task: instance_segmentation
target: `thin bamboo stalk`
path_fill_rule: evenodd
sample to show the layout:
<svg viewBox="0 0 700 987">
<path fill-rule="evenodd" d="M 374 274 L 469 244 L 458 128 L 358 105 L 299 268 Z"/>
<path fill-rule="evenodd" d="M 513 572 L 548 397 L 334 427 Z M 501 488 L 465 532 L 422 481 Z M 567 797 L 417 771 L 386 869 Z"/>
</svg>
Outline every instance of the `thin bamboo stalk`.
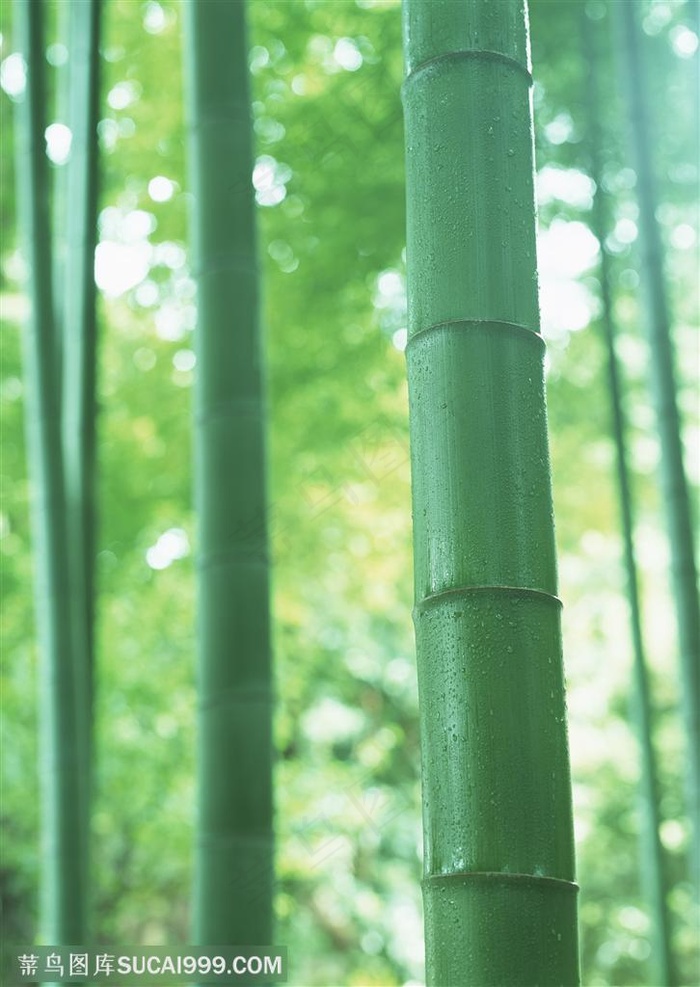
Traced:
<svg viewBox="0 0 700 987">
<path fill-rule="evenodd" d="M 86 838 L 83 808 L 85 804 L 84 765 L 80 731 L 76 721 L 81 707 L 74 657 L 75 642 L 71 622 L 69 559 L 61 449 L 55 326 L 51 282 L 52 278 L 48 165 L 44 147 L 45 107 L 43 14 L 44 4 L 35 0 L 16 0 L 15 7 L 18 41 L 27 63 L 27 81 L 24 99 L 17 108 L 18 192 L 21 222 L 30 271 L 31 316 L 24 337 L 24 355 L 27 386 L 26 421 L 33 506 L 33 524 L 36 564 L 36 600 L 40 661 L 40 769 L 42 792 L 42 825 L 40 937 L 50 944 L 80 943 L 85 941 Z"/>
<path fill-rule="evenodd" d="M 610 227 L 609 216 L 602 187 L 601 149 L 604 145 L 599 117 L 601 104 L 598 83 L 600 60 L 590 18 L 584 9 L 582 17 L 582 34 L 584 55 L 589 69 L 586 80 L 588 113 L 588 148 L 590 159 L 590 172 L 596 186 L 590 227 L 600 243 L 599 279 L 602 308 L 601 323 L 606 351 L 612 430 L 616 451 L 616 470 L 622 528 L 633 655 L 634 700 L 632 705 L 640 751 L 641 865 L 642 883 L 652 922 L 652 952 L 650 957 L 651 983 L 660 987 L 674 983 L 669 913 L 666 902 L 667 884 L 660 833 L 660 819 L 657 764 L 653 741 L 653 708 L 643 640 L 642 621 L 634 543 L 634 507 L 627 457 L 627 428 L 620 371 L 616 351 L 616 330 L 613 309 L 609 255 L 605 246 L 606 234 Z"/>
<path fill-rule="evenodd" d="M 417 652 L 421 718 L 425 867 L 424 887 L 427 981 L 441 986 L 578 984 L 578 963 L 571 798 L 543 370 L 544 345 L 538 329 L 530 76 L 525 4 L 516 0 L 495 4 L 485 0 L 406 0 L 404 21 L 407 74 L 404 90 L 407 157 L 407 225 L 409 336 L 407 351 L 412 455 Z"/>
<path fill-rule="evenodd" d="M 676 609 L 682 689 L 682 705 L 687 743 L 687 787 L 688 809 L 693 829 L 692 856 L 696 889 L 700 878 L 700 608 L 690 503 L 683 461 L 680 417 L 677 408 L 673 342 L 663 266 L 663 249 L 656 214 L 658 200 L 653 169 L 646 74 L 639 42 L 636 3 L 615 3 L 613 7 L 617 21 L 619 45 L 629 113 L 629 130 L 637 178 L 637 197 L 639 208 L 639 234 L 650 356 L 650 377 L 652 398 L 655 405 L 660 446 L 660 475 L 670 548 L 673 595 Z"/>
<path fill-rule="evenodd" d="M 203 943 L 270 944 L 272 932 L 273 818 L 271 767 L 271 656 L 269 624 L 269 569 L 266 526 L 264 410 L 255 216 L 252 182 L 253 155 L 244 4 L 213 0 L 204 3 L 189 0 L 185 7 L 190 163 L 194 202 L 192 229 L 198 296 L 195 468 L 195 497 L 199 524 L 198 575 L 199 679 L 198 810 L 194 915 L 196 941 Z"/>
<path fill-rule="evenodd" d="M 68 88 L 68 121 L 72 134 L 71 152 L 64 183 L 66 218 L 61 298 L 62 386 L 62 438 L 67 532 L 71 548 L 69 561 L 75 662 L 80 704 L 76 717 L 80 735 L 85 791 L 82 822 L 85 834 L 86 896 L 90 894 L 90 811 L 93 771 L 94 630 L 94 553 L 96 418 L 96 289 L 94 275 L 94 256 L 97 233 L 98 146 L 97 129 L 100 96 L 99 49 L 101 0 L 87 0 L 69 5 L 68 18 L 69 77 Z"/>
<path fill-rule="evenodd" d="M 63 365 L 62 348 L 62 329 L 64 318 L 64 289 L 66 281 L 65 263 L 66 259 L 66 230 L 69 212 L 67 199 L 68 181 L 68 167 L 60 166 L 55 171 L 52 194 L 52 285 L 56 346 L 56 372 L 59 378 L 58 385 L 58 401 L 62 403 L 62 369 Z M 69 62 L 59 68 L 57 84 L 56 109 L 56 120 L 67 124 L 70 113 L 70 66 Z M 56 13 L 58 38 L 68 44 L 70 14 L 72 9 L 68 3 L 62 2 L 56 5 Z"/>
<path fill-rule="evenodd" d="M 84 0 L 69 7 L 70 80 L 68 117 L 72 133 L 71 157 L 67 167 L 66 198 L 67 212 L 62 321 L 63 367 L 62 429 L 67 513 L 71 546 L 71 574 L 76 627 L 82 629 L 85 639 L 81 653 L 85 660 L 84 676 L 87 702 L 85 752 L 89 764 L 93 688 L 94 564 L 96 418 L 96 289 L 94 275 L 94 257 L 97 234 L 98 162 L 97 130 L 100 96 L 100 65 L 99 48 L 101 0 Z"/>
</svg>

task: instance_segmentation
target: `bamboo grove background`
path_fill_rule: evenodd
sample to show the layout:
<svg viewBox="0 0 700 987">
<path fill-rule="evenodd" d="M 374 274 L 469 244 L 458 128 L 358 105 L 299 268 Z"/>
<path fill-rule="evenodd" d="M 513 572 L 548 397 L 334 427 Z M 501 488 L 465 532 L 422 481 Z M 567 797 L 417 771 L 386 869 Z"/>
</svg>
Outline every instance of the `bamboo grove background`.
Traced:
<svg viewBox="0 0 700 987">
<path fill-rule="evenodd" d="M 294 983 L 403 984 L 423 981 L 418 723 L 413 640 L 406 370 L 404 151 L 400 89 L 404 75 L 399 4 L 365 1 L 250 4 L 249 57 L 268 411 L 269 506 L 266 516 L 272 559 L 272 647 L 276 668 L 276 941 L 290 945 Z M 666 301 L 676 354 L 677 399 L 693 508 L 698 483 L 698 109 L 698 4 L 688 2 L 580 3 L 531 1 L 540 275 L 570 738 L 580 907 L 582 976 L 584 984 L 692 983 L 698 980 L 697 918 L 689 876 L 688 751 L 675 614 L 679 593 L 673 583 L 659 468 L 662 454 L 648 377 L 654 365 L 645 328 L 644 259 L 649 257 L 649 203 L 641 200 L 646 162 L 653 176 Z M 94 754 L 92 823 L 93 935 L 107 944 L 190 940 L 195 748 L 192 388 L 204 354 L 193 349 L 195 266 L 187 247 L 191 204 L 182 73 L 183 5 L 110 0 L 102 6 L 99 118 L 97 449 L 97 539 L 80 578 L 96 582 L 94 710 L 79 727 Z M 37 930 L 39 863 L 38 682 L 25 425 L 48 413 L 30 405 L 21 358 L 31 267 L 54 279 L 55 311 L 75 322 L 81 219 L 66 160 L 66 123 L 79 146 L 82 86 L 68 92 L 67 44 L 75 61 L 70 9 L 91 5 L 46 3 L 47 166 L 55 183 L 56 256 L 36 260 L 19 251 L 15 160 L 26 161 L 12 117 L 31 109 L 18 52 L 21 29 L 8 3 L 2 5 L 2 490 L 2 930 L 5 940 L 29 941 Z M 635 17 L 646 72 L 647 150 L 631 145 L 629 24 L 617 23 L 622 6 Z M 617 485 L 623 471 L 634 499 L 627 530 L 636 561 L 637 625 L 629 623 Z M 639 777 L 653 763 L 659 841 L 640 807 Z M 622 467 L 611 432 L 613 375 L 626 439 Z M 72 409 L 62 425 L 68 437 L 81 411 L 79 377 L 61 385 Z M 91 538 L 76 509 L 69 513 L 73 546 Z M 80 375 L 81 355 L 65 347 L 63 369 Z M 633 679 L 636 638 L 646 657 L 645 674 Z M 56 566 L 83 557 L 58 542 Z M 605 339 L 612 326 L 618 363 L 611 372 Z"/>
</svg>

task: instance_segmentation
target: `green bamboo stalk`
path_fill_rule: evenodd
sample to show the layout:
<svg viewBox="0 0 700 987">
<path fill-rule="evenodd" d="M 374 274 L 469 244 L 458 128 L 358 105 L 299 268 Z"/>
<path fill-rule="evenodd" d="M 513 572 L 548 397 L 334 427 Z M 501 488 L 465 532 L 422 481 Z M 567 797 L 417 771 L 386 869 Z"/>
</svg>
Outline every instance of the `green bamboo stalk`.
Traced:
<svg viewBox="0 0 700 987">
<path fill-rule="evenodd" d="M 69 12 L 70 83 L 68 120 L 72 133 L 71 157 L 67 166 L 66 199 L 67 209 L 62 322 L 63 372 L 62 427 L 67 513 L 71 545 L 72 580 L 76 627 L 84 631 L 84 647 L 80 650 L 85 662 L 83 673 L 87 705 L 85 750 L 88 764 L 92 714 L 94 629 L 94 554 L 96 408 L 96 289 L 94 275 L 94 257 L 97 234 L 98 150 L 97 128 L 100 102 L 99 47 L 101 0 L 83 0 L 71 4 Z"/>
<path fill-rule="evenodd" d="M 690 502 L 683 462 L 680 419 L 677 407 L 673 343 L 663 267 L 663 249 L 656 214 L 658 201 L 653 170 L 646 76 L 639 42 L 636 4 L 615 3 L 621 61 L 626 88 L 631 142 L 637 175 L 637 196 L 639 208 L 639 232 L 650 356 L 650 379 L 660 444 L 660 474 L 670 548 L 673 593 L 676 609 L 682 688 L 682 705 L 687 742 L 687 787 L 688 809 L 693 829 L 692 853 L 696 886 L 700 878 L 700 610 Z"/>
<path fill-rule="evenodd" d="M 519 0 L 404 0 L 406 75 L 404 94 L 407 155 L 407 224 L 409 335 L 407 350 L 412 457 L 417 651 L 421 718 L 424 832 L 424 888 L 427 982 L 436 985 L 570 985 L 579 983 L 571 796 L 543 370 L 544 343 L 538 331 L 532 124 L 529 102 L 530 77 L 525 4 Z"/>
<path fill-rule="evenodd" d="M 82 823 L 85 834 L 86 896 L 90 894 L 90 865 L 89 842 L 93 763 L 94 622 L 94 553 L 96 414 L 96 289 L 94 277 L 94 257 L 97 232 L 99 69 L 100 0 L 84 0 L 70 5 L 68 15 L 69 80 L 67 121 L 72 133 L 71 153 L 64 181 L 66 219 L 61 298 L 62 388 L 61 392 L 62 436 L 67 531 L 71 550 L 69 559 L 75 664 L 80 706 L 76 713 L 85 782 Z"/>
<path fill-rule="evenodd" d="M 627 460 L 627 426 L 623 402 L 623 391 L 615 343 L 616 332 L 612 300 L 610 258 L 605 246 L 606 231 L 611 226 L 602 187 L 602 171 L 601 150 L 604 145 L 599 117 L 601 104 L 598 83 L 600 60 L 590 18 L 584 9 L 582 17 L 583 52 L 589 70 L 586 81 L 587 93 L 590 172 L 596 187 L 590 225 L 600 244 L 600 261 L 599 274 L 602 311 L 601 321 L 606 351 L 612 429 L 616 452 L 616 470 L 623 538 L 633 655 L 634 700 L 633 710 L 640 749 L 641 767 L 640 789 L 642 822 L 640 863 L 643 888 L 648 904 L 652 927 L 652 950 L 649 962 L 651 973 L 650 983 L 662 987 L 674 983 L 670 922 L 666 899 L 667 882 L 660 833 L 660 818 L 657 764 L 653 741 L 653 711 L 643 639 L 641 612 L 634 544 L 633 499 Z"/>
<path fill-rule="evenodd" d="M 17 108 L 18 192 L 21 222 L 30 271 L 31 314 L 24 337 L 24 355 L 27 386 L 26 416 L 32 497 L 36 574 L 35 580 L 40 662 L 40 768 L 42 799 L 42 824 L 40 938 L 50 944 L 79 943 L 85 941 L 85 893 L 84 764 L 77 718 L 80 708 L 74 656 L 63 468 L 61 453 L 55 326 L 51 282 L 52 278 L 48 165 L 44 147 L 45 107 L 43 14 L 44 4 L 35 0 L 16 0 L 15 8 L 18 42 L 27 63 L 27 83 L 24 99 Z"/>
<path fill-rule="evenodd" d="M 52 200 L 52 286 L 56 343 L 56 371 L 59 377 L 58 388 L 58 401 L 62 402 L 62 370 L 63 364 L 62 345 L 62 329 L 64 318 L 64 289 L 66 282 L 66 230 L 68 219 L 68 168 L 60 165 L 56 170 L 54 178 Z M 67 125 L 70 114 L 70 86 L 71 68 L 70 61 L 58 69 L 56 105 L 56 118 Z M 56 16 L 58 38 L 68 46 L 69 26 L 71 7 L 67 2 L 57 3 Z"/>
<path fill-rule="evenodd" d="M 199 678 L 198 811 L 194 919 L 196 940 L 201 943 L 270 944 L 272 933 L 273 821 L 271 766 L 271 658 L 269 620 L 269 570 L 265 513 L 265 438 L 255 215 L 251 178 L 253 163 L 244 3 L 188 0 L 185 9 L 190 163 L 194 201 L 192 229 L 198 296 L 195 468 L 195 495 L 199 526 L 198 572 Z"/>
</svg>

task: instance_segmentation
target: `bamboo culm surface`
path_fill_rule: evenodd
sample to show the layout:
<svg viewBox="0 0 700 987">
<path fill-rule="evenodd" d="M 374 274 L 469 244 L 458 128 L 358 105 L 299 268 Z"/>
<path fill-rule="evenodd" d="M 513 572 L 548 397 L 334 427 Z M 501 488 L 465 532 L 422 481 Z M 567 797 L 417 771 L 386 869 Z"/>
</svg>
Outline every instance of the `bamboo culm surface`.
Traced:
<svg viewBox="0 0 700 987">
<path fill-rule="evenodd" d="M 404 35 L 407 76 L 403 89 L 407 156 L 408 368 L 414 521 L 415 613 L 421 728 L 424 832 L 424 894 L 427 982 L 442 987 L 578 984 L 577 917 L 571 797 L 543 371 L 544 344 L 539 331 L 536 266 L 532 120 L 529 105 L 530 75 L 525 5 L 517 0 L 404 0 Z"/>
<path fill-rule="evenodd" d="M 24 335 L 24 362 L 27 385 L 26 414 L 36 567 L 35 586 L 40 659 L 39 678 L 40 759 L 42 831 L 39 933 L 44 941 L 55 945 L 86 942 L 87 798 L 82 731 L 86 696 L 81 672 L 81 633 L 73 624 L 64 478 L 61 444 L 57 333 L 53 310 L 48 159 L 45 152 L 44 3 L 16 0 L 15 12 L 18 41 L 27 63 L 26 91 L 17 111 L 18 175 L 18 199 L 30 274 L 31 314 Z"/>
<path fill-rule="evenodd" d="M 197 364 L 195 442 L 195 495 L 198 520 L 198 600 L 199 678 L 198 809 L 194 914 L 197 943 L 270 944 L 272 935 L 273 816 L 271 770 L 271 656 L 269 622 L 269 571 L 266 527 L 264 409 L 259 322 L 259 298 L 254 198 L 252 183 L 253 154 L 244 4 L 222 0 L 188 1 L 185 8 L 187 89 L 191 186 L 194 196 L 192 234 L 198 291 Z"/>
</svg>

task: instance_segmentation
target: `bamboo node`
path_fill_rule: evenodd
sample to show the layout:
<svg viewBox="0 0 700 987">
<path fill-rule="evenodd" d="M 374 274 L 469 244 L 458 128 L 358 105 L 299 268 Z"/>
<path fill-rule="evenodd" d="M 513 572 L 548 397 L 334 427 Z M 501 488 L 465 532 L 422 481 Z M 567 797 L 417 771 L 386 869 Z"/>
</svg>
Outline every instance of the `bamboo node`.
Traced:
<svg viewBox="0 0 700 987">
<path fill-rule="evenodd" d="M 431 594 L 416 602 L 414 609 L 414 618 L 418 616 L 425 611 L 448 601 L 452 597 L 457 596 L 480 595 L 479 594 L 512 597 L 522 597 L 538 599 L 551 603 L 560 608 L 563 606 L 561 599 L 555 595 L 544 590 L 527 587 L 519 587 L 495 585 L 474 585 L 453 587 Z"/>
<path fill-rule="evenodd" d="M 414 341 L 434 332 L 453 329 L 466 330 L 493 327 L 498 331 L 513 332 L 523 338 L 527 338 L 536 341 L 544 347 L 544 339 L 537 329 L 518 323 L 495 319 L 481 319 L 471 318 L 469 319 L 458 319 L 443 321 L 418 329 L 409 336 L 405 350 L 407 354 Z"/>
<path fill-rule="evenodd" d="M 423 876 L 422 884 L 425 888 L 443 883 L 479 881 L 486 883 L 501 883 L 522 885 L 530 885 L 536 887 L 546 887 L 564 892 L 577 894 L 580 886 L 575 882 L 547 875 L 502 872 L 504 871 L 491 871 L 479 872 L 460 871 L 456 872 Z"/>
<path fill-rule="evenodd" d="M 526 77 L 529 86 L 533 84 L 533 77 L 526 65 L 514 58 L 502 52 L 486 49 L 463 49 L 449 52 L 444 52 L 426 59 L 411 69 L 404 81 L 402 87 L 402 98 L 406 90 L 408 83 L 414 80 L 416 76 L 425 70 L 439 64 L 446 62 L 466 60 L 474 60 L 495 61 L 509 66 L 516 69 Z"/>
</svg>

